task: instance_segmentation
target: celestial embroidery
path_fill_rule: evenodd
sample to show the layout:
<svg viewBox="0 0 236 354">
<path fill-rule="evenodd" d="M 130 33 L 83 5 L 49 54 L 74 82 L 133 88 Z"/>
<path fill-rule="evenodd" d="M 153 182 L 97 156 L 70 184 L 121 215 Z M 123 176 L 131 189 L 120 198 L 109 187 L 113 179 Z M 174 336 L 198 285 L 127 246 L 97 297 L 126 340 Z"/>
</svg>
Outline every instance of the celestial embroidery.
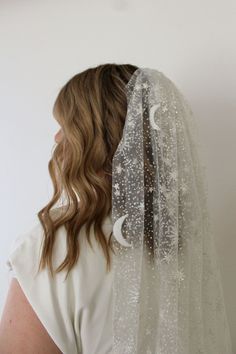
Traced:
<svg viewBox="0 0 236 354">
<path fill-rule="evenodd" d="M 113 243 L 115 251 L 113 289 L 114 298 L 113 311 L 113 354 L 232 354 L 229 332 L 225 309 L 213 236 L 210 227 L 207 202 L 207 189 L 205 181 L 205 170 L 200 161 L 198 151 L 199 144 L 198 131 L 192 111 L 187 101 L 175 84 L 162 73 L 156 70 L 147 68 L 138 68 L 132 76 L 126 87 L 128 107 L 122 139 L 113 157 L 112 182 L 112 209 L 113 229 L 118 230 L 116 238 L 114 233 Z"/>
</svg>

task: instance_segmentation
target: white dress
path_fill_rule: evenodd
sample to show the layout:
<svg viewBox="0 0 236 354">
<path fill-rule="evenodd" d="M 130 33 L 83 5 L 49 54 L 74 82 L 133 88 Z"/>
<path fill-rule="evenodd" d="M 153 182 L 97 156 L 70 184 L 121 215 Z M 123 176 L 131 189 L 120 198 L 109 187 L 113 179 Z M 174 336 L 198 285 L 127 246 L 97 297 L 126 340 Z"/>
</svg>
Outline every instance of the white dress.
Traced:
<svg viewBox="0 0 236 354">
<path fill-rule="evenodd" d="M 65 281 L 66 271 L 58 273 L 52 278 L 48 269 L 42 271 L 35 277 L 38 265 L 43 229 L 39 221 L 31 230 L 15 239 L 9 256 L 6 262 L 10 275 L 16 277 L 26 297 L 46 330 L 63 354 L 74 354 L 78 353 L 89 354 L 105 354 L 112 353 L 112 270 L 106 273 L 106 261 L 102 249 L 91 234 L 91 240 L 94 252 L 85 239 L 85 227 L 80 230 L 80 243 L 81 247 L 80 258 Z M 66 231 L 63 225 L 57 233 L 53 255 L 53 265 L 58 266 L 64 260 L 66 253 Z M 112 223 L 111 216 L 107 216 L 103 225 L 104 234 L 108 237 L 112 229 Z"/>
<path fill-rule="evenodd" d="M 37 223 L 31 230 L 17 237 L 14 241 L 6 262 L 9 270 L 9 275 L 16 277 L 29 302 L 46 330 L 63 354 L 112 354 L 112 320 L 113 298 L 113 271 L 106 273 L 106 261 L 102 249 L 91 234 L 92 250 L 85 238 L 85 227 L 80 230 L 80 242 L 81 250 L 79 259 L 65 281 L 66 271 L 59 272 L 52 278 L 47 268 L 35 276 L 37 272 L 43 231 L 41 224 Z M 66 255 L 66 230 L 63 225 L 57 232 L 53 254 L 53 269 L 61 264 Z M 112 218 L 108 215 L 103 225 L 104 232 L 108 239 L 112 228 Z M 195 349 L 187 354 L 199 353 L 198 346 L 195 342 L 191 344 Z M 216 353 L 226 354 L 220 350 Z M 229 348 L 227 353 L 233 352 Z"/>
</svg>

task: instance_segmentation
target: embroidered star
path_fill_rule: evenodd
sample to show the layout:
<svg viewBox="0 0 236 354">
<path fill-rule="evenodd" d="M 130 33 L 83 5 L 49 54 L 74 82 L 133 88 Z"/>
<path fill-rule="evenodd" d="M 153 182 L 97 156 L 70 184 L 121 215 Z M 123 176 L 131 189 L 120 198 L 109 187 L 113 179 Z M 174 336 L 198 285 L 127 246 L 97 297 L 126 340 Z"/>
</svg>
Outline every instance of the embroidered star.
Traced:
<svg viewBox="0 0 236 354">
<path fill-rule="evenodd" d="M 177 171 L 173 171 L 172 173 L 171 171 L 170 177 L 175 180 L 176 180 L 177 176 Z"/>
<path fill-rule="evenodd" d="M 142 211 L 144 208 L 144 202 L 142 202 L 139 204 L 139 207 Z"/>
<path fill-rule="evenodd" d="M 187 183 L 183 182 L 180 187 L 181 190 L 184 195 L 186 193 L 188 189 L 186 184 Z"/>
<path fill-rule="evenodd" d="M 123 143 L 123 147 L 128 148 L 129 148 L 130 142 L 130 141 L 126 139 Z"/>
<path fill-rule="evenodd" d="M 161 192 L 162 192 L 164 195 L 167 191 L 166 187 L 163 183 L 160 187 Z"/>
<path fill-rule="evenodd" d="M 165 112 L 168 110 L 167 106 L 165 106 L 167 105 L 163 106 L 162 111 Z"/>
<path fill-rule="evenodd" d="M 147 89 L 148 87 L 148 83 L 146 82 L 144 82 L 142 86 L 143 86 L 144 89 Z"/>
<path fill-rule="evenodd" d="M 122 168 L 120 164 L 116 167 L 117 173 L 121 174 L 120 173 L 122 172 Z"/>
<path fill-rule="evenodd" d="M 130 303 L 139 303 L 140 295 L 138 291 L 134 288 L 131 288 L 130 291 L 130 295 L 129 299 Z"/>
<path fill-rule="evenodd" d="M 129 221 L 128 223 L 127 221 L 127 225 L 130 229 L 132 227 L 132 223 Z"/>
<path fill-rule="evenodd" d="M 132 120 L 131 120 L 126 124 L 129 125 L 131 128 L 135 126 L 135 122 Z"/>
<path fill-rule="evenodd" d="M 179 270 L 178 270 L 176 274 L 176 278 L 178 282 L 180 282 L 184 280 L 184 276 L 183 271 Z"/>
<path fill-rule="evenodd" d="M 170 253 L 168 254 L 169 253 L 165 254 L 164 258 L 162 258 L 166 261 L 165 262 L 169 264 L 172 259 L 172 255 Z"/>
</svg>

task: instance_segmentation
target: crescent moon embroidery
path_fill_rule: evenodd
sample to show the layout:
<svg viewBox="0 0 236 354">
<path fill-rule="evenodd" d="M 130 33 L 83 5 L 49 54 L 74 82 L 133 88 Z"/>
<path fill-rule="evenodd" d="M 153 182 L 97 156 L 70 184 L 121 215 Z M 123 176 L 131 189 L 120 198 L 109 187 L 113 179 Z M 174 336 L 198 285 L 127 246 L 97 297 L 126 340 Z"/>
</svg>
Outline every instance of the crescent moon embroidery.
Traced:
<svg viewBox="0 0 236 354">
<path fill-rule="evenodd" d="M 153 129 L 159 130 L 159 131 L 161 130 L 159 126 L 155 123 L 154 119 L 154 115 L 156 111 L 160 106 L 160 104 L 155 104 L 157 105 L 153 105 L 150 109 L 150 123 Z"/>
<path fill-rule="evenodd" d="M 122 245 L 126 247 L 131 247 L 131 244 L 126 241 L 123 237 L 121 229 L 122 227 L 123 222 L 128 215 L 129 214 L 126 214 L 121 217 L 117 219 L 113 226 L 113 234 L 117 241 Z"/>
</svg>

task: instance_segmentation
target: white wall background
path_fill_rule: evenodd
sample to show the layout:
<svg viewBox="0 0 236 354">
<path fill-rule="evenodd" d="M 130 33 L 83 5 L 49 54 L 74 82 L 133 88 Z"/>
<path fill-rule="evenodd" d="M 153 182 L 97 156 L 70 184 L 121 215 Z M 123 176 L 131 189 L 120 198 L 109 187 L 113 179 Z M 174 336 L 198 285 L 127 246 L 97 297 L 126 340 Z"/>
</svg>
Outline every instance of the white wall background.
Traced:
<svg viewBox="0 0 236 354">
<path fill-rule="evenodd" d="M 11 243 L 18 234 L 25 232 L 38 220 L 36 214 L 51 196 L 51 184 L 47 167 L 54 141 L 54 135 L 59 127 L 52 116 L 52 105 L 59 89 L 72 75 L 88 67 L 107 62 L 128 63 L 159 69 L 175 82 L 188 99 L 196 116 L 205 148 L 205 158 L 207 166 L 209 197 L 216 240 L 219 256 L 227 311 L 236 354 L 236 286 L 235 281 L 236 259 L 235 255 L 236 239 L 236 167 L 235 159 L 236 147 L 236 75 L 235 71 L 236 55 L 236 4 L 234 0 L 218 1 L 214 0 L 171 0 L 85 0 L 70 1 L 54 0 L 28 1 L 0 0 L 0 42 L 1 46 L 0 67 L 0 112 L 1 126 L 0 133 L 1 175 L 0 193 L 1 197 L 0 212 L 1 217 L 0 280 L 1 284 L 0 305 L 2 310 L 9 285 L 5 263 Z"/>
</svg>

